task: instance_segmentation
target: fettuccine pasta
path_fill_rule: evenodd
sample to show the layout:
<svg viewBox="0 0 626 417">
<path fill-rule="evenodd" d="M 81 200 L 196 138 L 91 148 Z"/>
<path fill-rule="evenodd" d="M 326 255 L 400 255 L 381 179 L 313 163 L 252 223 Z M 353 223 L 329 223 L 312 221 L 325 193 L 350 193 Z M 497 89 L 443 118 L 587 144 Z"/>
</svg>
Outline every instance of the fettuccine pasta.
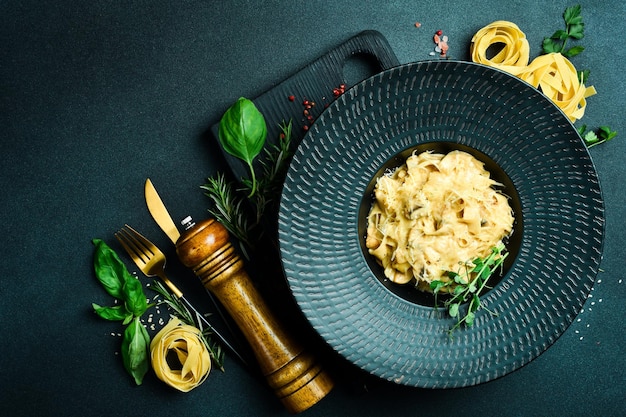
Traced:
<svg viewBox="0 0 626 417">
<path fill-rule="evenodd" d="M 586 98 L 597 93 L 593 86 L 587 87 L 580 82 L 577 71 L 571 62 L 560 53 L 550 53 L 552 54 L 542 55 L 534 59 L 531 63 L 525 70 L 518 74 L 518 77 L 539 89 L 559 107 L 567 116 L 573 122 L 583 117 L 586 105 Z"/>
<path fill-rule="evenodd" d="M 514 217 L 507 198 L 492 187 L 501 185 L 492 179 L 479 160 L 467 153 L 459 151 L 453 151 L 445 155 L 427 152 L 411 155 L 404 164 L 393 172 L 378 179 L 374 193 L 375 199 L 368 216 L 366 244 L 369 251 L 383 268 L 385 276 L 395 283 L 406 284 L 413 280 L 419 289 L 430 291 L 429 283 L 435 280 L 448 280 L 447 271 L 457 271 L 460 264 L 476 258 L 487 256 L 493 247 L 512 232 Z"/>
<path fill-rule="evenodd" d="M 481 29 L 473 36 L 470 46 L 470 53 L 472 61 L 497 68 L 507 72 L 513 75 L 516 75 L 523 71 L 528 64 L 529 60 L 529 44 L 524 33 L 514 23 L 506 21 L 495 21 Z M 502 47 L 494 56 L 489 57 L 490 48 L 497 48 Z"/>
<path fill-rule="evenodd" d="M 211 368 L 211 362 L 210 355 L 202 339 L 200 330 L 192 326 L 185 324 L 178 318 L 172 317 L 166 326 L 157 333 L 150 345 L 152 366 L 158 378 L 167 384 L 183 392 L 187 392 L 198 386 L 207 378 Z M 181 366 L 170 366 L 168 359 L 169 354 L 174 354 Z"/>
<path fill-rule="evenodd" d="M 587 87 L 580 81 L 578 72 L 568 59 L 560 53 L 552 53 L 538 56 L 529 65 L 529 45 L 525 34 L 514 23 L 506 21 L 496 21 L 481 29 L 473 36 L 470 46 L 471 61 L 500 69 L 520 78 L 532 85 L 553 101 L 564 113 L 573 122 L 583 117 L 586 105 L 586 98 L 597 93 L 593 86 Z M 489 57 L 490 48 L 502 47 L 493 57 Z"/>
</svg>

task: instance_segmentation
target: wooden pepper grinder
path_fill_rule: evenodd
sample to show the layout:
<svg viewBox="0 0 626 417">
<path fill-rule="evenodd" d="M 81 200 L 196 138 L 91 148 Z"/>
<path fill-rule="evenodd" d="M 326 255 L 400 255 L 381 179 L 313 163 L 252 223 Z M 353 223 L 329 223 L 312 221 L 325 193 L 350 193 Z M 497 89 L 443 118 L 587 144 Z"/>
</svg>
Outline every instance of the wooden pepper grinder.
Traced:
<svg viewBox="0 0 626 417">
<path fill-rule="evenodd" d="M 257 291 L 244 268 L 244 263 L 229 241 L 229 234 L 225 227 L 214 219 L 208 219 L 183 232 L 176 245 L 177 253 L 182 263 L 193 270 L 205 287 L 217 297 L 232 317 L 249 343 L 262 371 L 271 387 L 289 412 L 296 413 L 303 411 L 320 401 L 333 388 L 333 381 L 312 355 L 286 333 Z"/>
</svg>

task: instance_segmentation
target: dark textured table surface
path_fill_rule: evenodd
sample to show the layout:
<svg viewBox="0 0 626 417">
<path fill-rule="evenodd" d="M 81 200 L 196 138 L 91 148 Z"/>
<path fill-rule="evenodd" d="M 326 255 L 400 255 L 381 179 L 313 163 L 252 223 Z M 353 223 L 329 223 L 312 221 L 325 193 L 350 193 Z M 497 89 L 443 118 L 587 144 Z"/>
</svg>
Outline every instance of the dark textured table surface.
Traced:
<svg viewBox="0 0 626 417">
<path fill-rule="evenodd" d="M 497 19 L 517 23 L 530 40 L 531 58 L 539 55 L 542 38 L 562 26 L 562 10 L 574 3 L 512 0 L 477 2 L 228 1 L 7 1 L 0 3 L 0 128 L 1 236 L 0 314 L 2 321 L 0 415 L 249 416 L 288 415 L 260 378 L 227 357 L 225 374 L 214 370 L 204 385 L 185 395 L 170 389 L 149 373 L 141 387 L 134 386 L 121 365 L 117 324 L 100 321 L 91 311 L 91 302 L 108 302 L 93 273 L 91 238 L 100 237 L 114 245 L 113 233 L 126 222 L 143 231 L 170 255 L 170 273 L 198 305 L 209 306 L 205 293 L 193 276 L 176 262 L 171 245 L 149 216 L 143 198 L 143 182 L 150 176 L 175 217 L 206 218 L 209 202 L 200 188 L 208 176 L 227 168 L 209 132 L 226 108 L 240 96 L 255 97 L 362 30 L 373 29 L 383 33 L 401 63 L 432 59 L 433 33 L 440 28 L 449 36 L 449 57 L 468 61 L 469 40 L 479 28 Z M 606 212 L 604 255 L 596 283 L 580 314 L 555 344 L 531 363 L 499 379 L 473 387 L 450 390 L 427 390 L 396 386 L 360 372 L 336 357 L 337 385 L 327 397 L 304 414 L 309 416 L 350 415 L 618 416 L 626 414 L 626 352 L 625 222 L 626 126 L 624 122 L 626 84 L 622 66 L 626 59 L 622 40 L 626 8 L 622 1 L 582 2 L 586 30 L 583 53 L 572 60 L 578 68 L 591 69 L 590 83 L 597 89 L 581 122 L 592 128 L 607 124 L 619 132 L 618 138 L 589 150 L 601 180 Z"/>
</svg>

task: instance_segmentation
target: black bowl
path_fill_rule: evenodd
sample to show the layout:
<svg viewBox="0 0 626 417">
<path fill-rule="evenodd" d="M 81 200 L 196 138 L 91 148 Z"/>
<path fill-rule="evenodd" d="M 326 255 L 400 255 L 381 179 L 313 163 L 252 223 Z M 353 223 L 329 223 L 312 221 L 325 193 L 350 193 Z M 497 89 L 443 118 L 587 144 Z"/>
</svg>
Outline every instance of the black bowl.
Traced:
<svg viewBox="0 0 626 417">
<path fill-rule="evenodd" d="M 385 71 L 354 86 L 329 106 L 311 128 L 296 151 L 285 182 L 279 215 L 279 237 L 283 267 L 294 298 L 310 323 L 330 347 L 355 365 L 384 379 L 411 386 L 437 388 L 468 386 L 498 378 L 529 362 L 548 348 L 569 326 L 582 307 L 595 280 L 601 257 L 604 234 L 604 209 L 598 177 L 587 150 L 572 124 L 552 102 L 531 86 L 506 73 L 477 64 L 452 61 L 435 61 L 409 64 Z M 381 169 L 414 149 L 466 149 L 486 162 L 491 173 L 499 176 L 512 198 L 517 223 L 509 246 L 512 253 L 505 273 L 481 301 L 489 311 L 480 310 L 472 327 L 460 328 L 449 339 L 447 331 L 455 322 L 418 295 L 410 295 L 384 284 L 371 257 L 362 248 L 365 213 L 373 181 Z"/>
</svg>

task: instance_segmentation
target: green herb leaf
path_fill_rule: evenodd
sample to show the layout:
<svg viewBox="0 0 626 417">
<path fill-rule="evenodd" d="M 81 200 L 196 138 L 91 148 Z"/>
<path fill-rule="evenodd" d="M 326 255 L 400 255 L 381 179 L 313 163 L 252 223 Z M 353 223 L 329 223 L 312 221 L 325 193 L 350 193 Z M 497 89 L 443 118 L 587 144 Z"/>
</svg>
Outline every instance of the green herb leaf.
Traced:
<svg viewBox="0 0 626 417">
<path fill-rule="evenodd" d="M 562 41 L 568 38 L 568 34 L 566 30 L 558 29 L 551 37 L 551 39 L 560 40 Z"/>
<path fill-rule="evenodd" d="M 579 71 L 578 74 L 579 81 L 584 84 L 586 83 L 588 78 L 589 78 L 590 72 L 591 71 L 587 69 L 585 70 Z"/>
<path fill-rule="evenodd" d="M 259 154 L 264 146 L 267 134 L 267 128 L 265 120 L 263 116 L 251 100 L 241 97 L 227 110 L 220 120 L 219 129 L 219 137 L 220 143 L 226 152 L 246 162 L 250 170 L 252 186 L 251 197 L 256 191 L 256 174 L 253 165 L 253 161 Z"/>
<path fill-rule="evenodd" d="M 617 131 L 613 131 L 609 126 L 602 126 L 597 129 L 597 131 L 587 131 L 587 125 L 583 125 L 577 129 L 579 134 L 580 134 L 588 148 L 590 148 L 599 144 L 604 143 L 616 137 L 618 133 Z"/>
<path fill-rule="evenodd" d="M 550 38 L 544 38 L 542 45 L 543 52 L 547 54 L 552 53 L 561 53 L 568 58 L 573 57 L 581 53 L 585 49 L 581 46 L 577 46 L 567 49 L 566 47 L 568 40 L 581 40 L 584 36 L 584 25 L 581 13 L 582 8 L 579 4 L 575 6 L 568 7 L 563 14 L 563 19 L 565 23 L 565 29 L 560 29 L 554 32 Z"/>
<path fill-rule="evenodd" d="M 465 323 L 465 325 L 469 327 L 473 325 L 474 324 L 475 314 L 475 313 L 470 311 L 470 312 L 467 313 L 464 319 Z"/>
<path fill-rule="evenodd" d="M 266 140 L 267 130 L 265 120 L 263 116 L 258 110 L 251 100 L 241 97 L 227 110 L 220 121 L 219 130 L 219 136 L 220 142 L 226 152 L 250 164 L 256 156 L 260 153 Z"/>
<path fill-rule="evenodd" d="M 460 269 L 461 273 L 448 271 L 448 276 L 455 279 L 448 281 L 434 281 L 430 284 L 436 298 L 438 293 L 444 288 L 448 287 L 448 293 L 453 296 L 444 302 L 444 306 L 447 310 L 449 316 L 457 319 L 457 323 L 449 330 L 448 334 L 450 335 L 463 324 L 470 327 L 474 323 L 476 312 L 482 308 L 480 296 L 482 292 L 486 289 L 488 280 L 497 269 L 500 268 L 508 254 L 505 250 L 504 244 L 500 242 L 497 246 L 495 246 L 487 257 L 475 259 L 470 262 L 466 262 Z M 463 303 L 468 303 L 465 314 L 460 313 Z M 434 307 L 437 308 L 437 302 Z"/>
<path fill-rule="evenodd" d="M 582 18 L 581 14 L 582 8 L 580 4 L 566 8 L 563 15 L 564 20 L 568 25 L 571 24 L 573 25 L 582 23 Z"/>
<path fill-rule="evenodd" d="M 542 46 L 544 53 L 548 54 L 551 53 L 555 53 L 560 52 L 561 48 L 560 45 L 549 38 L 545 38 L 543 41 Z"/>
<path fill-rule="evenodd" d="M 145 312 L 148 307 L 147 300 L 140 281 L 136 278 L 130 276 L 126 281 L 122 289 L 126 308 L 129 311 L 136 317 L 141 316 Z"/>
<path fill-rule="evenodd" d="M 459 303 L 453 303 L 449 305 L 448 309 L 448 313 L 450 316 L 451 317 L 457 317 L 459 314 L 459 307 L 460 307 Z"/>
<path fill-rule="evenodd" d="M 148 355 L 150 338 L 145 328 L 140 321 L 140 317 L 151 305 L 147 303 L 141 282 L 130 273 L 114 251 L 100 239 L 93 239 L 96 248 L 94 258 L 94 266 L 98 279 L 109 294 L 124 302 L 123 306 L 103 307 L 93 302 L 92 306 L 97 315 L 107 320 L 121 321 L 125 328 L 121 349 L 121 355 L 125 368 L 134 379 L 137 385 L 142 383 L 143 378 L 149 367 Z"/>
<path fill-rule="evenodd" d="M 239 186 L 232 181 L 228 181 L 223 174 L 218 172 L 214 177 L 208 178 L 207 183 L 200 187 L 206 190 L 205 194 L 213 201 L 213 207 L 208 211 L 238 239 L 243 255 L 250 260 L 249 252 L 260 242 L 263 235 L 263 228 L 259 226 L 268 211 L 272 208 L 276 208 L 275 204 L 279 201 L 283 180 L 291 155 L 290 149 L 292 130 L 292 124 L 290 120 L 288 123 L 282 122 L 280 126 L 281 130 L 278 143 L 266 147 L 264 156 L 258 158 L 263 170 L 262 175 L 257 181 L 256 177 L 241 180 L 243 187 Z M 245 191 L 246 195 L 242 196 Z"/>
<path fill-rule="evenodd" d="M 578 45 L 571 48 L 570 48 L 563 52 L 563 55 L 569 58 L 573 57 L 579 54 L 584 51 L 585 48 L 582 46 Z"/>
<path fill-rule="evenodd" d="M 124 334 L 122 342 L 121 351 L 124 366 L 128 373 L 133 377 L 136 384 L 141 385 L 144 377 L 149 368 L 149 350 L 150 338 L 145 328 L 141 323 L 137 316 L 126 328 Z"/>
<path fill-rule="evenodd" d="M 435 280 L 430 283 L 430 288 L 433 292 L 434 293 L 438 293 L 445 285 L 445 283 L 439 280 Z"/>
<path fill-rule="evenodd" d="M 99 281 L 107 292 L 107 293 L 116 298 L 120 299 L 124 299 L 122 288 L 127 278 L 131 276 L 127 269 L 118 256 L 102 239 L 92 239 L 95 246 L 94 259 L 94 267 L 96 276 Z"/>
<path fill-rule="evenodd" d="M 577 24 L 569 26 L 569 28 L 568 33 L 569 37 L 579 40 L 583 38 L 584 36 L 584 24 L 580 23 L 582 24 Z"/>
<path fill-rule="evenodd" d="M 108 307 L 99 306 L 98 304 L 92 303 L 92 306 L 96 314 L 100 317 L 107 320 L 114 321 L 126 321 L 129 317 L 131 318 L 134 316 L 123 305 Z"/>
</svg>

